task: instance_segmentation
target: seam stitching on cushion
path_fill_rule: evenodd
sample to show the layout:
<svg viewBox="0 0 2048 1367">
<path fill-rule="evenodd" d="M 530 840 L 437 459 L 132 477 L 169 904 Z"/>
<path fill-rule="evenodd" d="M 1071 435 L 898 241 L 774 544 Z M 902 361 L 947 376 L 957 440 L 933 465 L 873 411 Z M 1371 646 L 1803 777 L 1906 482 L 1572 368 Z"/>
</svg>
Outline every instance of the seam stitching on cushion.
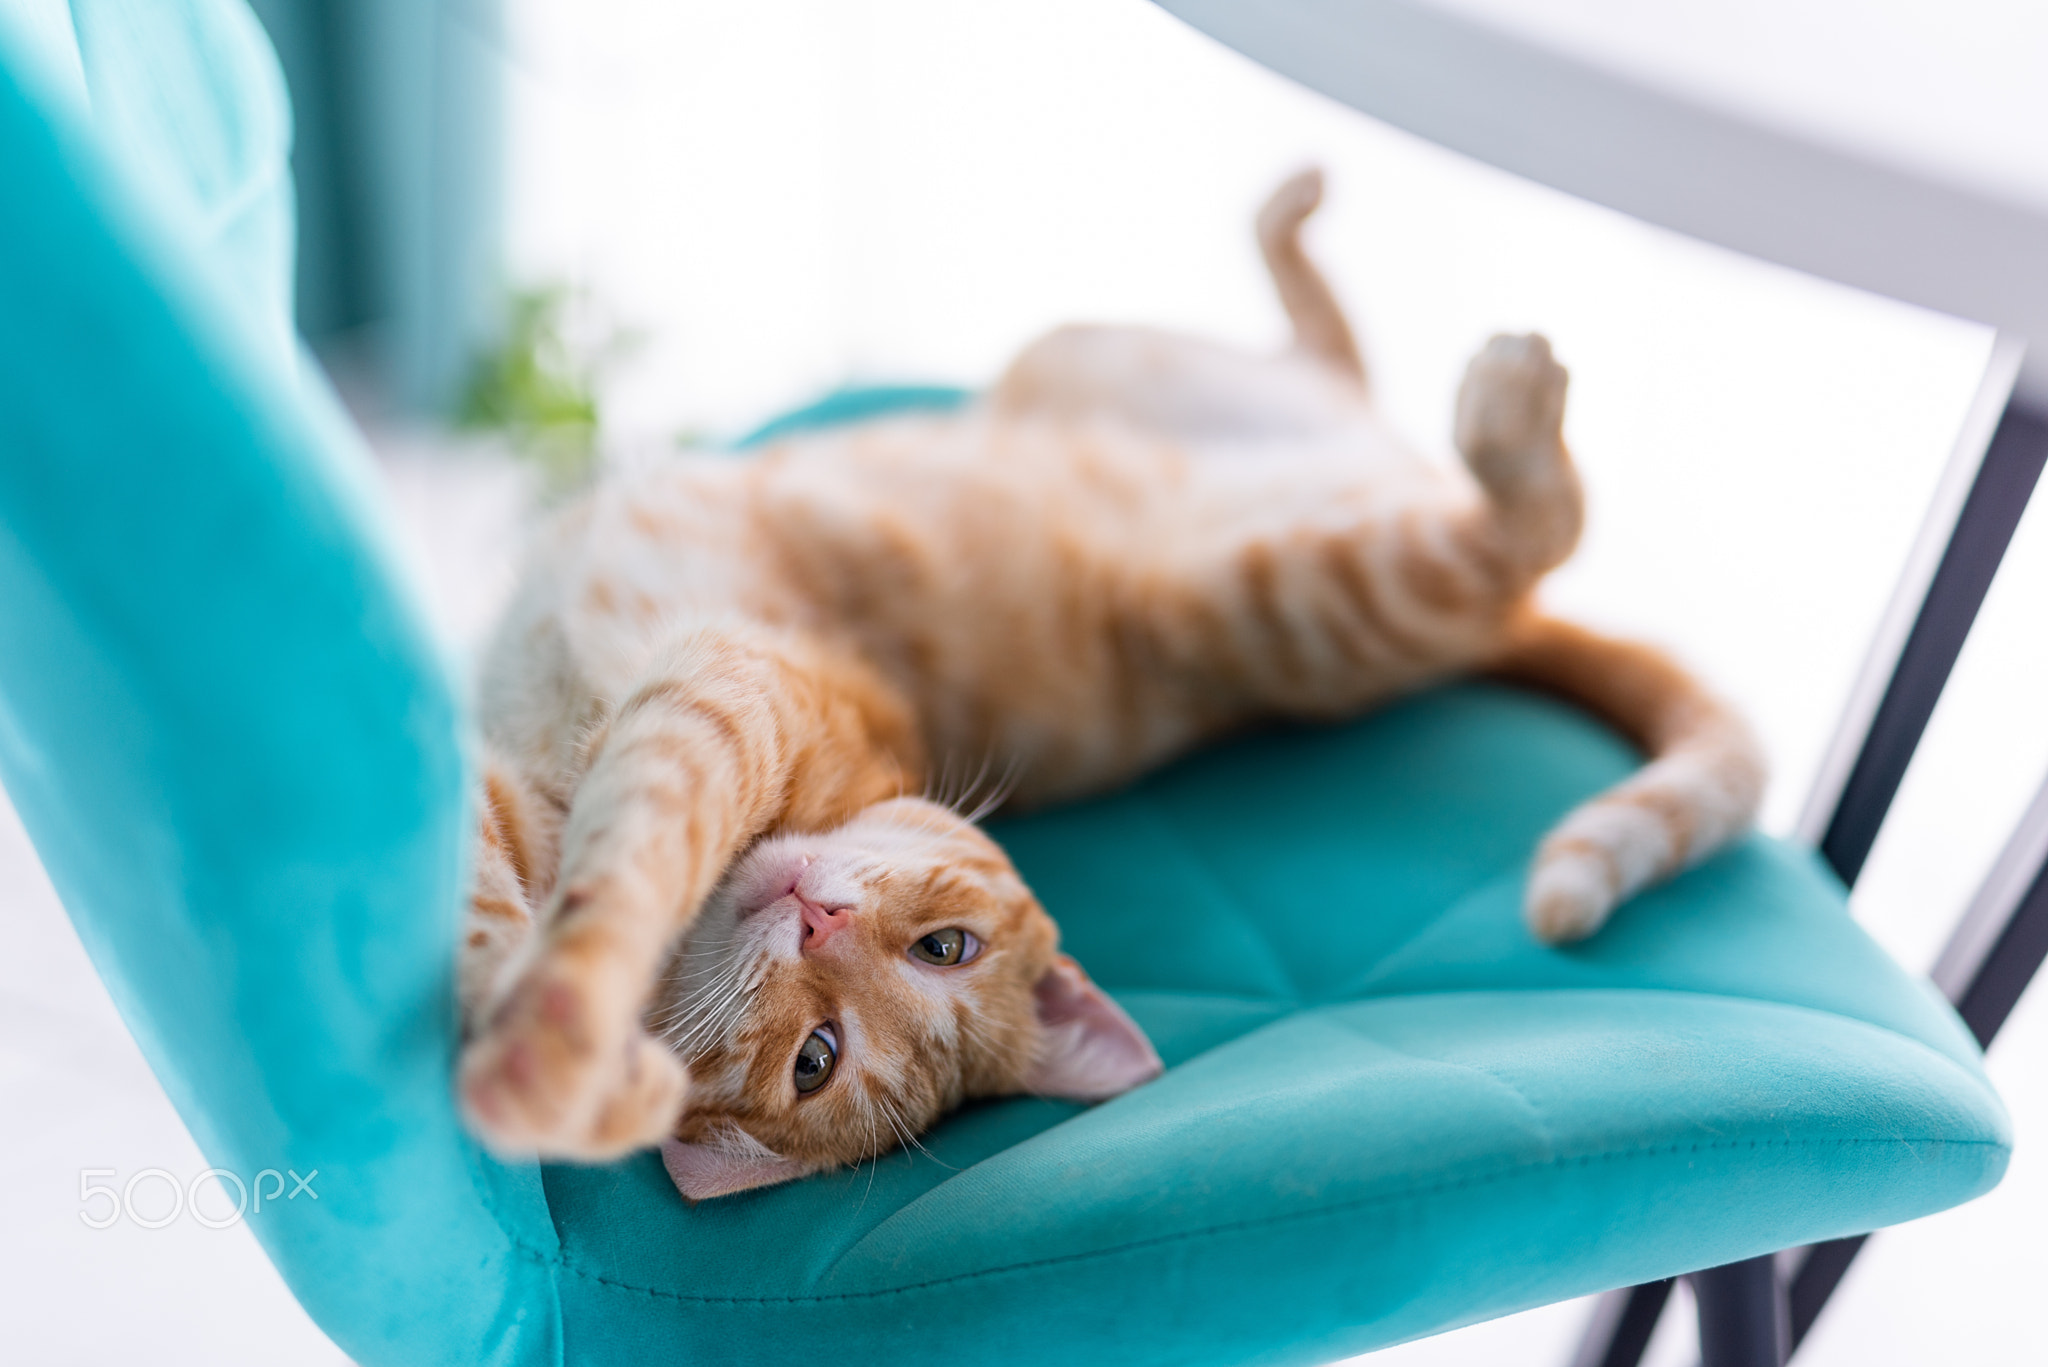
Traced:
<svg viewBox="0 0 2048 1367">
<path fill-rule="evenodd" d="M 1425 997 L 1440 997 L 1470 994 L 1487 995 L 1532 994 L 1551 992 L 1562 994 L 1669 994 L 1755 1006 L 1778 1007 L 1788 1010 L 1825 1016 L 1885 1034 L 1912 1046 L 1967 1077 L 1973 1075 L 1959 1061 L 1920 1040 L 1880 1024 L 1815 1007 L 1763 998 L 1681 989 L 1601 987 L 1575 987 L 1571 988 L 1550 988 L 1440 989 L 1422 992 L 1392 994 L 1317 1004 L 1297 1003 L 1294 1010 L 1258 1025 L 1176 1064 L 1178 1068 L 1284 1025 L 1294 1019 L 1311 1016 L 1332 1017 L 1350 1008 L 1382 1001 L 1392 1002 Z M 1535 1116 L 1544 1129 L 1546 1144 L 1555 1150 L 1555 1140 L 1541 1112 L 1517 1089 L 1485 1070 L 1400 1049 L 1383 1040 L 1373 1039 L 1373 1043 L 1409 1058 L 1474 1071 L 1514 1093 Z M 835 1269 L 843 1258 L 870 1235 L 863 1234 L 833 1259 L 830 1266 Z M 1336 1023 L 1355 1030 L 1352 1023 L 1340 1019 Z M 1975 1077 L 1983 1081 L 1980 1071 Z M 1900 1140 L 1909 1144 L 1918 1141 Z"/>
<path fill-rule="evenodd" d="M 1497 869 L 1444 903 L 1427 920 L 1382 953 L 1369 968 L 1353 977 L 1336 990 L 1340 995 L 1327 999 L 1333 1001 L 1348 1001 L 1365 999 L 1371 979 L 1381 973 L 1397 957 L 1442 925 L 1445 920 L 1475 899 L 1506 880 L 1515 879 L 1525 882 L 1534 854 L 1533 850 L 1512 866 Z"/>
<path fill-rule="evenodd" d="M 1677 987 L 1587 986 L 1505 987 L 1451 987 L 1374 995 L 1303 1006 L 1302 1011 L 1331 1011 L 1373 1003 L 1458 995 L 1603 994 L 1670 995 L 1774 1007 L 1813 1014 L 1863 1026 L 1890 1036 L 1935 1056 L 1953 1067 L 1969 1072 L 1963 1063 L 1929 1043 L 1893 1027 L 1838 1010 L 1768 997 Z M 1262 1030 L 1280 1022 L 1269 1022 Z"/>
<path fill-rule="evenodd" d="M 1555 1155 L 1559 1146 L 1549 1119 L 1522 1088 L 1491 1070 L 1472 1063 L 1415 1053 L 1373 1036 L 1359 1028 L 1357 1024 L 1332 1013 L 1327 1013 L 1339 1024 L 1376 1046 L 1421 1064 L 1452 1069 L 1484 1079 L 1511 1096 L 1529 1116 L 1540 1134 L 1545 1150 Z"/>
<path fill-rule="evenodd" d="M 1335 990 L 1343 994 L 1358 993 L 1360 979 L 1370 980 L 1396 956 L 1413 946 L 1454 912 L 1501 881 L 1514 877 L 1524 883 L 1534 860 L 1537 844 L 1533 842 L 1525 853 L 1487 873 L 1439 905 L 1427 920 L 1380 954 L 1372 967 Z M 1537 843 L 1579 806 L 1614 787 L 1610 782 L 1566 804 L 1563 809 L 1549 820 L 1535 839 Z M 1555 697 L 1515 685 L 1469 679 L 1464 684 L 1483 682 L 1506 692 L 1558 702 Z M 1611 726 L 1584 709 L 1566 701 L 1564 706 L 1595 722 L 1603 730 L 1616 735 Z M 1362 999 L 1349 995 L 1323 999 L 1336 1002 Z M 1639 756 L 1630 773 L 1639 772 L 1645 760 Z"/>
<path fill-rule="evenodd" d="M 478 1152 L 466 1144 L 464 1166 L 468 1172 L 473 1192 L 511 1247 L 545 1267 L 567 1266 L 566 1254 L 559 1248 L 550 1250 L 530 1242 L 508 1222 L 478 1164 Z M 550 1221 L 554 1214 L 549 1206 Z"/>
<path fill-rule="evenodd" d="M 1315 1004 L 1304 1004 L 1297 998 L 1265 997 L 1246 994 L 1198 989 L 1182 989 L 1158 987 L 1120 986 L 1104 982 L 1100 986 L 1114 995 L 1173 997 L 1232 1002 L 1255 1005 L 1293 1007 L 1300 1009 L 1316 1009 Z"/>
<path fill-rule="evenodd" d="M 1159 829 L 1167 833 L 1227 909 L 1265 953 L 1268 966 L 1277 974 L 1291 1001 L 1302 1004 L 1307 998 L 1277 946 L 1269 937 L 1262 921 L 1245 908 L 1230 885 L 1205 858 L 1200 845 L 1182 830 L 1174 816 L 1150 792 L 1140 794 L 1141 800 L 1156 822 Z"/>
<path fill-rule="evenodd" d="M 1884 1024 L 1830 1009 L 1765 997 L 1673 987 L 1585 986 L 1451 987 L 1372 995 L 1326 1002 L 1294 1002 L 1292 1010 L 1275 1019 L 1262 1022 L 1173 1065 L 1178 1068 L 1276 1028 L 1297 1017 L 1330 1014 L 1375 1003 L 1467 995 L 1535 995 L 1549 993 L 1564 995 L 1665 995 L 1777 1008 L 1817 1015 L 1868 1028 L 1912 1046 L 1973 1078 L 1983 1079 L 1981 1067 L 1973 1072 L 1966 1064 L 1923 1040 Z M 1127 989 L 1133 992 L 1167 990 L 1163 989 Z M 1272 999 L 1236 998 L 1247 1001 L 1268 1001 Z"/>
<path fill-rule="evenodd" d="M 1680 1142 L 1627 1150 L 1607 1150 L 1528 1163 L 1403 1191 L 1355 1198 L 1310 1210 L 1222 1223 L 1131 1241 L 1109 1247 L 1059 1255 L 874 1290 L 798 1296 L 699 1296 L 624 1282 L 579 1265 L 564 1252 L 560 1264 L 573 1275 L 611 1288 L 682 1303 L 710 1305 L 803 1305 L 880 1299 L 948 1285 L 957 1285 L 1054 1266 L 1121 1256 L 1142 1249 L 1351 1213 L 1378 1205 L 1391 1205 L 1445 1192 L 1484 1186 L 1526 1173 L 1569 1166 L 1586 1167 L 1665 1155 L 1723 1150 L 1813 1149 L 1864 1146 L 1904 1147 L 1910 1151 L 1925 1147 L 2010 1148 L 2000 1140 L 1963 1138 L 1845 1137 L 1836 1139 L 1768 1139 Z"/>
</svg>

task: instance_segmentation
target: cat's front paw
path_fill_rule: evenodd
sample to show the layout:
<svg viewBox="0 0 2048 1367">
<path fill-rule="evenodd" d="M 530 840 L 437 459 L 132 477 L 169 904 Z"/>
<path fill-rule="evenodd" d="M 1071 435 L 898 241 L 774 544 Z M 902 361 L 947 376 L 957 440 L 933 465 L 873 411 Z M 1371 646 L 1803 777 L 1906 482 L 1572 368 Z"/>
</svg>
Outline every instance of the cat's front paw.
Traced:
<svg viewBox="0 0 2048 1367">
<path fill-rule="evenodd" d="M 1559 448 L 1568 373 L 1555 359 L 1547 340 L 1538 333 L 1521 336 L 1495 336 L 1469 364 L 1458 398 L 1455 429 L 1456 446 L 1476 467 L 1494 460 L 1546 454 Z"/>
<path fill-rule="evenodd" d="M 687 1096 L 687 1071 L 673 1053 L 629 1022 L 626 1029 L 607 1028 L 604 1016 L 572 980 L 542 970 L 518 984 L 463 1053 L 457 1090 L 471 1129 L 493 1149 L 557 1159 L 603 1162 L 658 1142 L 669 1134 Z"/>
</svg>

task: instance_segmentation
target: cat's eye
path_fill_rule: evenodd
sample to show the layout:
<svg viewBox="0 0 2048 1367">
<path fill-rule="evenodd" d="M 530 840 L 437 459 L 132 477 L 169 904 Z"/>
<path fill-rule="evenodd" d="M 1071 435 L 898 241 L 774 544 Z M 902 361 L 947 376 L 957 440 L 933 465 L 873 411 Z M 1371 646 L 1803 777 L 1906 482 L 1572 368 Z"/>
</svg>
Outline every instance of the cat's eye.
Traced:
<svg viewBox="0 0 2048 1367">
<path fill-rule="evenodd" d="M 799 1094 L 809 1094 L 822 1087 L 832 1074 L 837 1060 L 836 1040 L 829 1027 L 821 1027 L 810 1033 L 799 1050 L 794 1063 L 794 1084 Z"/>
<path fill-rule="evenodd" d="M 948 928 L 927 934 L 912 944 L 909 951 L 912 956 L 924 962 L 940 966 L 957 966 L 973 958 L 980 946 L 978 940 L 969 932 L 956 928 Z"/>
</svg>

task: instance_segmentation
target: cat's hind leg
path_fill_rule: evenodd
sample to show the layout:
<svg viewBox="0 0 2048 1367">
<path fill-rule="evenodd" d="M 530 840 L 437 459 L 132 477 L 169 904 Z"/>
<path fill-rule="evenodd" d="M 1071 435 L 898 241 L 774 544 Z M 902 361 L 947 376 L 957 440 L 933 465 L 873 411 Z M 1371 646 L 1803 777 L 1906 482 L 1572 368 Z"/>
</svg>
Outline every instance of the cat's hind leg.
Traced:
<svg viewBox="0 0 2048 1367">
<path fill-rule="evenodd" d="M 1177 555 L 1143 542 L 1134 545 L 1114 624 L 1115 638 L 1134 642 L 1131 687 L 1168 687 L 1152 711 L 1161 716 L 1192 703 L 1202 709 L 1187 729 L 1197 734 L 1275 710 L 1292 715 L 1344 717 L 1379 699 L 1472 668 L 1499 652 L 1540 576 L 1567 556 L 1581 528 L 1581 489 L 1561 434 L 1566 375 L 1541 337 L 1502 338 L 1492 341 L 1471 364 L 1459 400 L 1457 440 L 1478 487 L 1427 464 L 1397 479 L 1333 485 L 1294 517 L 1251 517 L 1220 536 L 1189 540 Z"/>
<path fill-rule="evenodd" d="M 1469 364 L 1458 397 L 1454 430 L 1457 449 L 1485 492 L 1495 545 L 1512 576 L 1528 584 L 1564 560 L 1576 545 L 1583 522 L 1583 490 L 1563 439 L 1562 426 L 1568 375 L 1541 334 L 1494 337 Z"/>
<path fill-rule="evenodd" d="M 1022 350 L 990 392 L 990 406 L 998 415 L 1072 421 L 1111 419 L 1180 439 L 1229 441 L 1308 438 L 1341 430 L 1367 417 L 1365 372 L 1351 330 L 1331 289 L 1303 247 L 1300 229 L 1322 199 L 1322 173 L 1309 169 L 1276 189 L 1256 219 L 1257 239 L 1293 331 L 1295 345 L 1280 353 L 1260 353 L 1158 329 L 1129 326 L 1070 325 L 1051 332 Z"/>
<path fill-rule="evenodd" d="M 1265 262 L 1293 330 L 1296 348 L 1354 384 L 1362 394 L 1368 387 L 1368 376 L 1353 333 L 1332 289 L 1301 243 L 1302 226 L 1321 204 L 1325 182 L 1320 168 L 1308 168 L 1294 175 L 1275 190 L 1256 217 L 1256 233 Z"/>
</svg>

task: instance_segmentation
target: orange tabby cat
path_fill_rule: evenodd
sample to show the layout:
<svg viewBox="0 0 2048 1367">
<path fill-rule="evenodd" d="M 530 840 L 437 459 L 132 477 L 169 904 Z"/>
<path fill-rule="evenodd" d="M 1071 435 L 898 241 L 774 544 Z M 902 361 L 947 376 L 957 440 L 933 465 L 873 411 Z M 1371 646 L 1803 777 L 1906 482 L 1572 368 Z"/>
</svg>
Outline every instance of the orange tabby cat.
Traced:
<svg viewBox="0 0 2048 1367">
<path fill-rule="evenodd" d="M 1665 657 L 1538 616 L 1530 592 L 1580 534 L 1581 489 L 1560 435 L 1566 376 L 1541 337 L 1495 338 L 1471 364 L 1457 403 L 1458 469 L 1416 456 L 1377 417 L 1349 327 L 1298 239 L 1322 185 L 1312 172 L 1282 186 L 1259 218 L 1259 238 L 1297 338 L 1287 354 L 1261 357 L 1139 328 L 1065 328 L 1029 347 L 978 407 L 804 436 L 749 459 L 681 459 L 602 486 L 546 531 L 486 663 L 480 705 L 488 751 L 480 851 L 461 977 L 470 1026 L 459 1085 L 471 1125 L 494 1146 L 596 1160 L 659 1141 L 685 1194 L 712 1196 L 865 1159 L 908 1140 L 965 1097 L 1022 1092 L 1098 1100 L 1156 1076 L 1160 1061 L 1135 1025 L 1057 949 L 1057 931 L 1001 851 L 966 818 L 923 798 L 936 760 L 992 764 L 1024 805 L 1102 790 L 1258 717 L 1347 718 L 1391 696 L 1475 669 L 1506 674 L 1580 698 L 1643 744 L 1648 766 L 1568 816 L 1537 850 L 1526 899 L 1531 929 L 1549 941 L 1590 935 L 1622 898 L 1723 846 L 1752 819 L 1763 777 L 1756 745 L 1732 713 Z"/>
</svg>

